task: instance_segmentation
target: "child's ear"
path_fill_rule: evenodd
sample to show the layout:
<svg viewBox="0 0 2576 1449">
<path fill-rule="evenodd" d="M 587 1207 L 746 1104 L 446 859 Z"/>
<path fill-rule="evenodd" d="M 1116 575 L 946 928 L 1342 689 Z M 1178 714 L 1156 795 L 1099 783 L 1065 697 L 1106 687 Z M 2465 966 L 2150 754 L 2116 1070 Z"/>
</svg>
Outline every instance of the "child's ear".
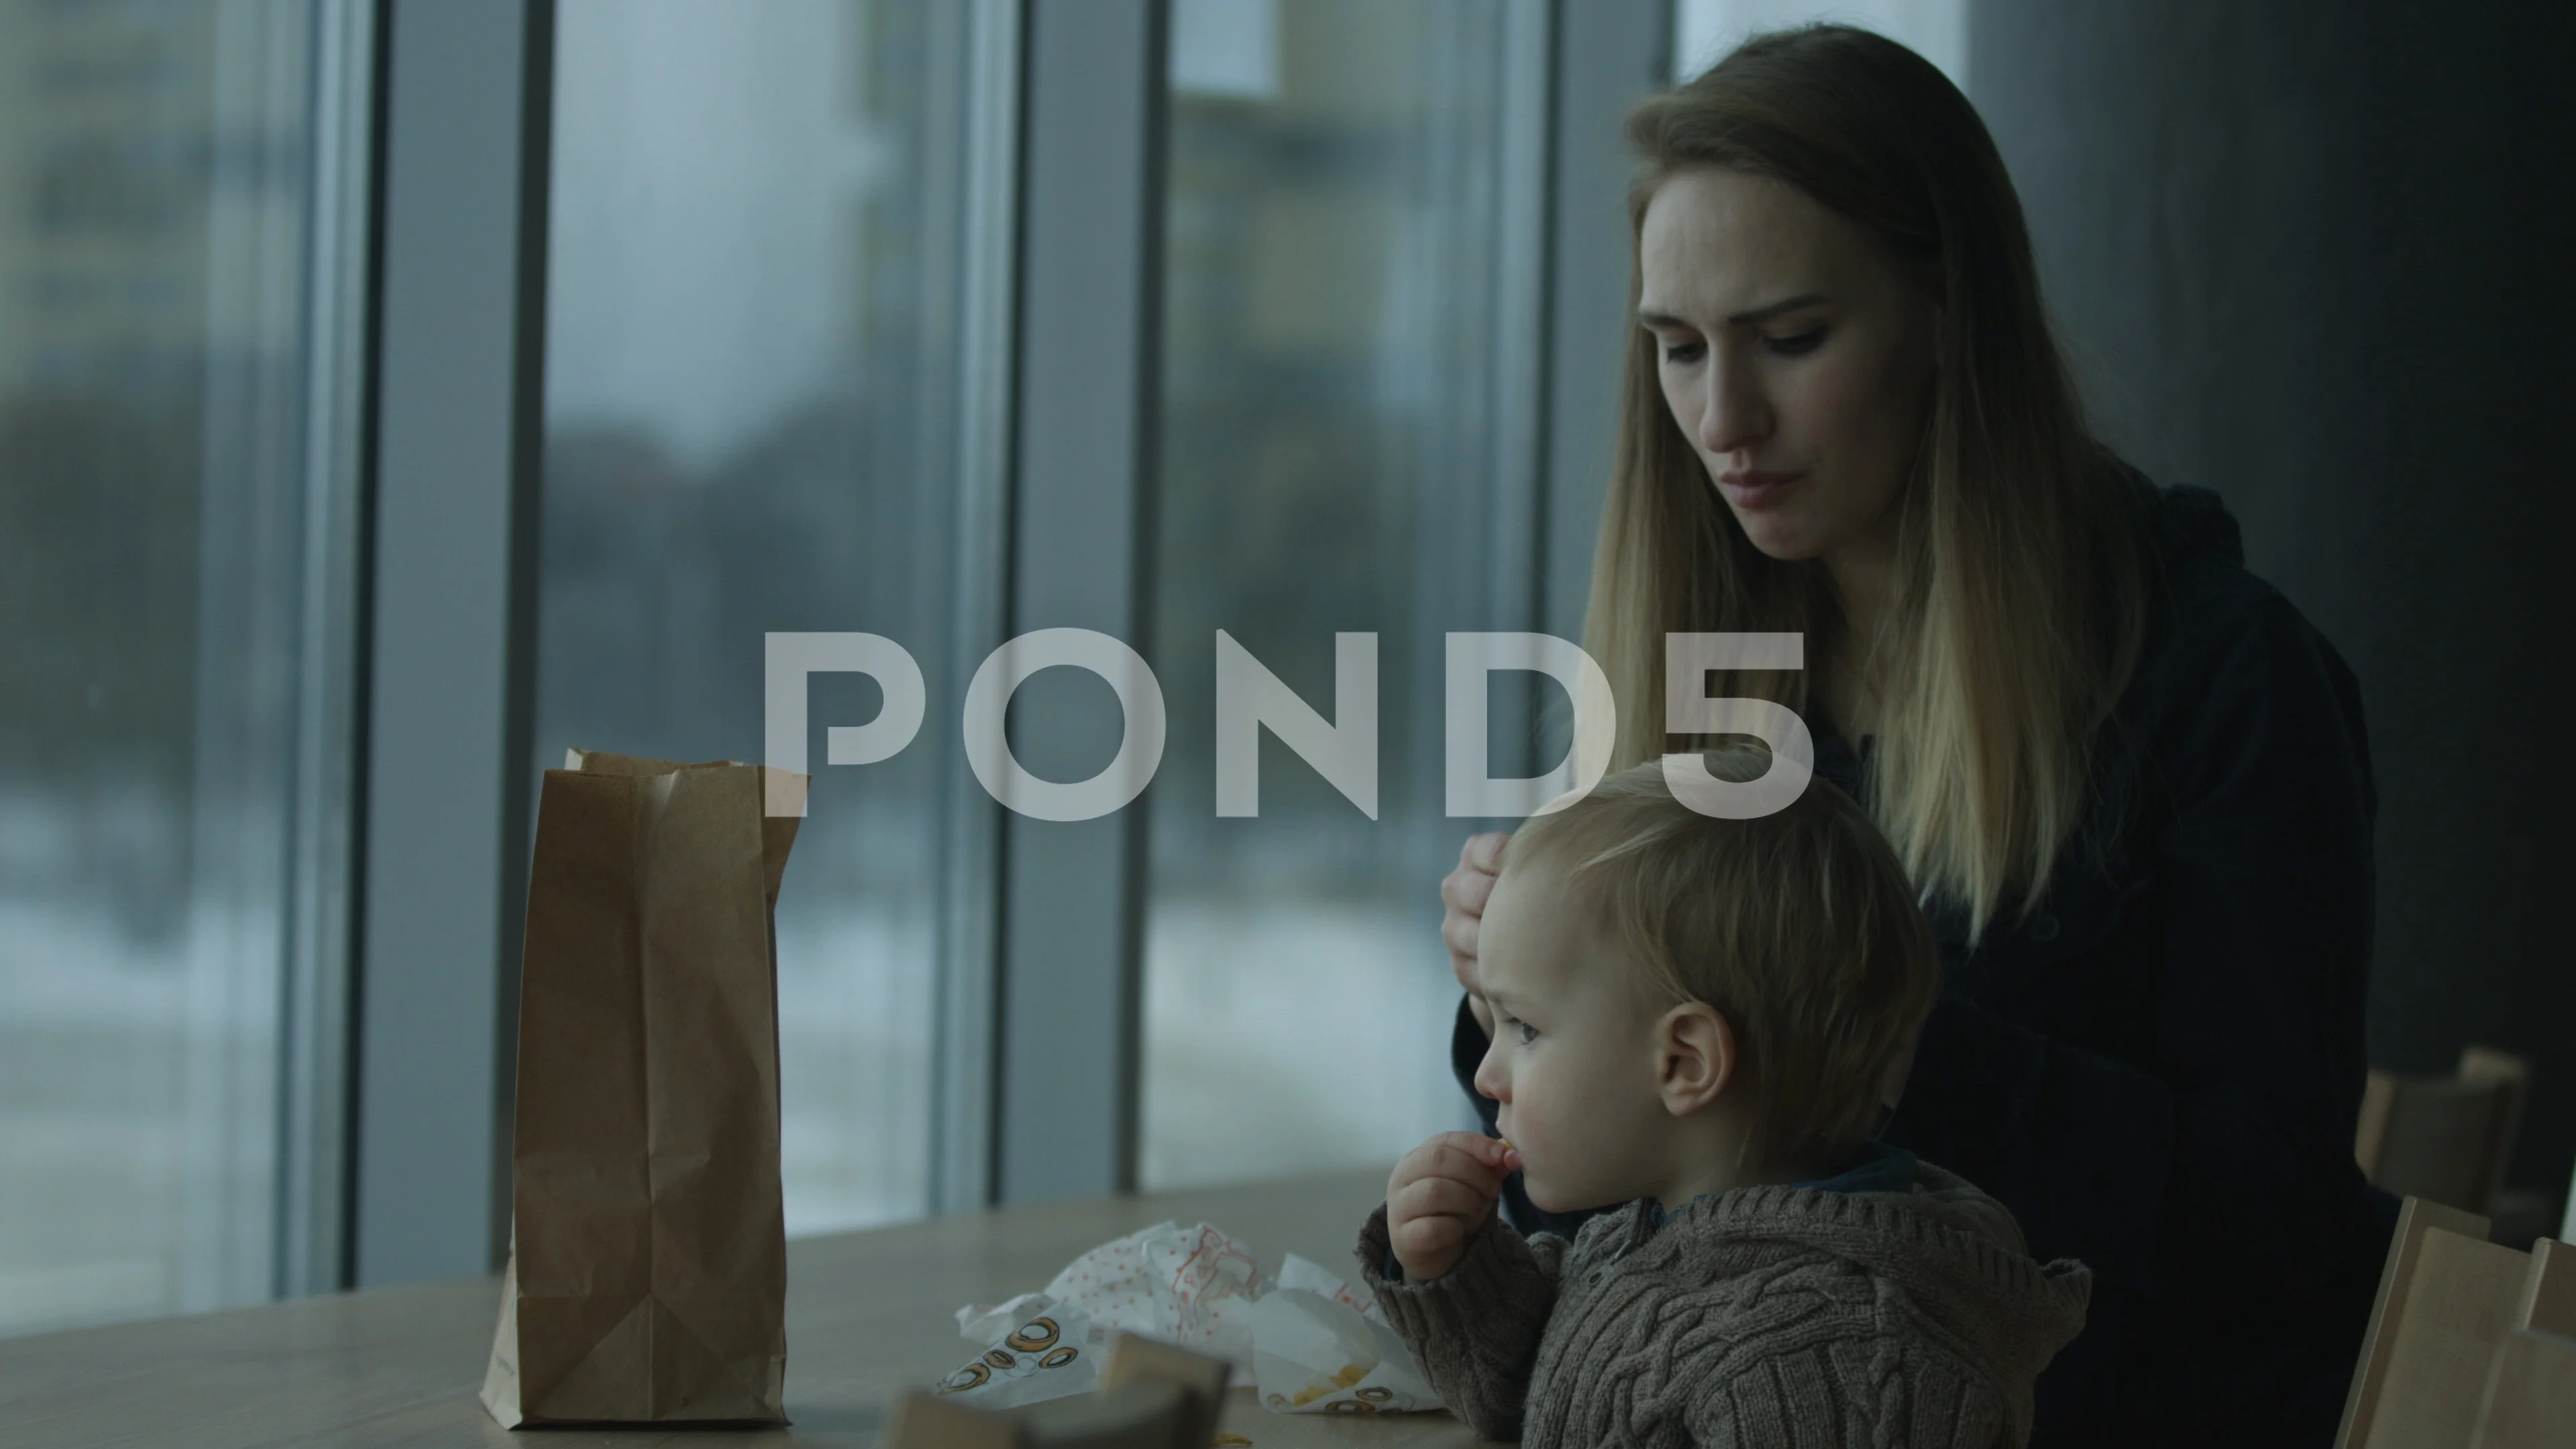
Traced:
<svg viewBox="0 0 2576 1449">
<path fill-rule="evenodd" d="M 1717 1101 L 1730 1083 L 1738 1060 L 1732 1025 L 1723 1014 L 1704 1002 L 1687 1002 L 1668 1011 L 1658 1023 L 1659 1091 L 1667 1111 L 1677 1117 L 1692 1114 Z"/>
</svg>

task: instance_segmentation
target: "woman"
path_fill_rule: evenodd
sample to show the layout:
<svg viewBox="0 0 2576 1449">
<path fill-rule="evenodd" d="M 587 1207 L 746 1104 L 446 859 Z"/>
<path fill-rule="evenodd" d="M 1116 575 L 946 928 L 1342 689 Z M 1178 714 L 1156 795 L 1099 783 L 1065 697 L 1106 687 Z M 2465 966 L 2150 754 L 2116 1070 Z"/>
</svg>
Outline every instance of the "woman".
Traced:
<svg viewBox="0 0 2576 1449">
<path fill-rule="evenodd" d="M 1665 632 L 1794 630 L 1806 635 L 1808 669 L 1715 679 L 1711 695 L 1773 698 L 1802 714 L 1817 740 L 1817 772 L 1862 799 L 1904 859 L 1944 950 L 1945 989 L 1885 1135 L 2004 1199 L 2039 1257 L 2080 1256 L 2098 1275 L 2088 1328 L 2040 1380 L 2039 1443 L 2329 1443 L 2395 1214 L 2353 1163 L 2371 918 L 2373 790 L 2355 681 L 2331 647 L 2278 592 L 2243 570 L 2234 524 L 2210 493 L 2151 486 L 2090 437 L 2047 324 L 2020 207 L 1992 142 L 1963 96 L 1919 56 L 1865 31 L 1820 27 L 1761 37 L 1633 116 L 1636 337 L 1586 629 L 1620 704 L 1616 766 L 1702 743 L 1663 734 Z M 1478 836 L 1444 886 L 1447 941 L 1466 989 L 1452 1055 L 1467 1084 L 1490 1025 L 1476 994 L 1476 929 L 1501 836 Z M 1552 1225 L 1517 1200 L 1523 1225 Z"/>
</svg>

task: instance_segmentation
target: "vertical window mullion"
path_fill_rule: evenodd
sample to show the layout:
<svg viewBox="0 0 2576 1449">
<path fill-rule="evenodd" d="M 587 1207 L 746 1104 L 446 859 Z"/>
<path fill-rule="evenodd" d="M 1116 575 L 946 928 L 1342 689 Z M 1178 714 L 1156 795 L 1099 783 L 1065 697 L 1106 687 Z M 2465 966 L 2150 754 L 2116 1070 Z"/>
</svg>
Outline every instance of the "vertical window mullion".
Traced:
<svg viewBox="0 0 2576 1449">
<path fill-rule="evenodd" d="M 366 0 L 320 0 L 311 14 L 310 193 L 305 215 L 307 255 L 303 281 L 307 360 L 302 405 L 302 550 L 296 666 L 291 865 L 280 1076 L 280 1129 L 273 1290 L 281 1298 L 346 1287 L 350 1171 L 353 920 L 361 442 L 365 376 L 371 129 L 375 112 L 375 7 Z"/>
<path fill-rule="evenodd" d="M 533 647 L 524 555 L 532 476 L 526 430 L 534 425 L 541 367 L 524 355 L 530 308 L 542 316 L 542 268 L 528 267 L 525 167 L 550 118 L 528 103 L 529 52 L 552 17 L 552 0 L 399 0 L 392 5 L 381 255 L 371 577 L 354 1275 L 360 1286 L 489 1271 L 495 1264 L 503 1019 L 525 847 L 526 650 Z"/>
<path fill-rule="evenodd" d="M 1548 314 L 1546 480 L 1541 507 L 1542 627 L 1548 632 L 1579 640 L 1587 607 L 1592 557 L 1617 423 L 1624 352 L 1630 330 L 1627 290 L 1632 261 L 1625 191 L 1632 168 L 1622 133 L 1627 108 L 1664 85 L 1674 20 L 1671 0 L 1585 0 L 1559 4 L 1556 27 Z"/>
<path fill-rule="evenodd" d="M 1029 6 L 1024 159 L 1011 633 L 1059 627 L 1089 628 L 1141 647 L 1151 550 L 1150 465 L 1158 321 L 1159 151 L 1167 7 L 1159 0 L 1102 0 Z M 1134 1182 L 1144 808 L 1139 803 L 1090 821 L 1052 822 L 1011 815 L 1005 822 L 997 1196 L 1009 1203 L 1122 1191 Z M 1041 675 L 1020 690 L 1024 764 L 1046 778 L 1080 778 L 1095 772 L 1115 749 L 1122 718 L 1103 690 L 1081 695 Z"/>
<path fill-rule="evenodd" d="M 958 218 L 960 259 L 955 473 L 958 496 L 952 625 L 946 641 L 953 679 L 962 679 L 1008 632 L 1019 154 L 1023 92 L 1021 0 L 972 0 L 962 38 L 966 82 L 956 157 L 965 177 Z M 963 765 L 952 712 L 933 721 L 946 762 L 944 885 L 931 1190 L 935 1210 L 958 1213 L 983 1208 L 994 1199 L 996 1172 L 1002 821 L 1001 808 Z"/>
</svg>

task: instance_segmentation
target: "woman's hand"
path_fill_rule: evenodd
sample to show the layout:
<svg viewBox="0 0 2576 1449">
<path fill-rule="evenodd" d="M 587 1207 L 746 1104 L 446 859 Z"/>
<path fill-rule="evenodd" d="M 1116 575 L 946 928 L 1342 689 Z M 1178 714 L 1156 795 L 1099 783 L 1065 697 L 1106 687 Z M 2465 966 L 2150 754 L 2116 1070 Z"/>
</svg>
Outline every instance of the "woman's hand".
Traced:
<svg viewBox="0 0 2576 1449">
<path fill-rule="evenodd" d="M 1387 1211 L 1389 1242 L 1407 1282 L 1425 1282 L 1443 1276 L 1457 1264 L 1471 1235 L 1493 1214 L 1505 1177 L 1520 1166 L 1519 1154 L 1505 1142 L 1461 1131 L 1437 1134 L 1409 1153 L 1397 1166 L 1388 1182 Z"/>
<path fill-rule="evenodd" d="M 1493 1029 L 1491 1011 L 1483 999 L 1478 976 L 1478 940 L 1481 918 L 1498 875 L 1501 854 L 1508 835 L 1494 832 L 1472 836 L 1463 844 L 1459 866 L 1442 882 L 1443 934 L 1458 982 L 1468 994 L 1472 1013 L 1489 1038 Z"/>
</svg>

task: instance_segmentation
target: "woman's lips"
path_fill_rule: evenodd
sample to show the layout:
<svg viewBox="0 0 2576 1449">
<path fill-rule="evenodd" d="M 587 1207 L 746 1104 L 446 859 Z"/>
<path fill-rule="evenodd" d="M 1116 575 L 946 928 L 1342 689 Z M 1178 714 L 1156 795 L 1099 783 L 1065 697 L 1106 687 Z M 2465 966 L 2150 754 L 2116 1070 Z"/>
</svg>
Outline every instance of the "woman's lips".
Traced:
<svg viewBox="0 0 2576 1449">
<path fill-rule="evenodd" d="M 1722 493 L 1734 507 L 1749 510 L 1759 510 L 1772 506 L 1784 498 L 1793 487 L 1806 476 L 1804 472 L 1750 472 L 1721 474 L 1718 485 Z"/>
</svg>

